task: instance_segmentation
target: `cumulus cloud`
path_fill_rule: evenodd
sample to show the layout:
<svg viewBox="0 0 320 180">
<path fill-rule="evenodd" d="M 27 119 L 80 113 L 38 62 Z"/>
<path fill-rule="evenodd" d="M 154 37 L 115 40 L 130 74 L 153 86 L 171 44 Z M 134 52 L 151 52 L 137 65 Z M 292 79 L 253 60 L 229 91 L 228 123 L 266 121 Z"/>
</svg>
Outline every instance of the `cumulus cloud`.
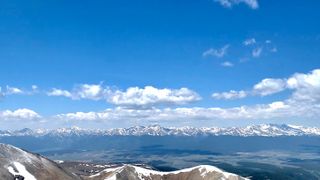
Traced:
<svg viewBox="0 0 320 180">
<path fill-rule="evenodd" d="M 222 48 L 218 49 L 211 48 L 207 50 L 204 53 L 203 51 L 203 55 L 202 53 L 203 57 L 213 56 L 219 58 L 220 58 L 224 57 L 227 53 L 227 51 L 230 45 L 226 44 L 228 45 L 224 45 Z"/>
<path fill-rule="evenodd" d="M 253 91 L 254 93 L 263 96 L 269 95 L 280 92 L 284 90 L 285 90 L 286 86 L 286 81 L 282 79 L 276 79 L 266 78 L 268 79 L 264 79 L 260 82 L 255 85 L 254 84 Z"/>
<path fill-rule="evenodd" d="M 46 95 L 53 96 L 62 96 L 77 100 L 78 99 L 104 100 L 110 103 L 119 106 L 132 107 L 139 108 L 137 107 L 148 108 L 160 105 L 181 105 L 200 100 L 201 98 L 197 93 L 187 88 L 174 89 L 162 88 L 164 89 L 159 89 L 152 86 L 147 86 L 143 88 L 135 87 L 129 87 L 126 91 L 118 90 L 113 90 L 108 87 L 104 87 L 100 84 L 91 85 L 87 84 L 82 84 L 84 85 L 79 85 L 71 91 L 64 90 L 60 89 L 53 89 Z"/>
<path fill-rule="evenodd" d="M 41 118 L 41 116 L 37 113 L 35 111 L 28 109 L 24 108 L 22 109 L 18 109 L 14 111 L 8 110 L 0 111 L 0 119 L 3 120 L 33 120 Z"/>
<path fill-rule="evenodd" d="M 110 91 L 108 87 L 104 88 L 101 84 L 82 84 L 77 86 L 71 91 L 61 89 L 53 88 L 51 91 L 47 92 L 47 95 L 50 96 L 62 96 L 77 100 L 80 99 L 100 100 L 106 99 L 106 97 Z"/>
<path fill-rule="evenodd" d="M 143 88 L 135 87 L 129 87 L 126 91 L 122 91 L 118 90 L 114 92 L 108 97 L 108 101 L 113 104 L 120 106 L 134 107 L 137 106 L 143 107 L 147 107 L 164 104 L 167 105 L 177 105 L 186 104 L 192 102 L 197 101 L 201 99 L 199 95 L 195 92 L 187 88 L 173 89 L 169 89 L 165 88 L 163 89 L 159 89 L 151 86 L 147 86 Z"/>
<path fill-rule="evenodd" d="M 63 120 L 72 120 L 76 121 L 81 120 L 99 121 L 128 120 L 139 121 L 137 120 L 148 121 L 173 121 L 212 120 L 254 120 L 282 118 L 282 119 L 293 118 L 318 118 L 320 115 L 320 69 L 316 69 L 308 73 L 296 73 L 288 78 L 278 79 L 272 79 L 270 78 L 264 79 L 255 85 L 250 92 L 242 91 L 231 91 L 224 93 L 220 93 L 213 94 L 213 97 L 217 99 L 231 99 L 242 98 L 251 95 L 268 95 L 282 91 L 286 89 L 291 90 L 292 94 L 286 99 L 265 104 L 261 104 L 246 106 L 240 106 L 228 108 L 214 107 L 198 107 L 166 108 L 161 109 L 157 108 L 143 109 L 131 109 L 120 107 L 107 109 L 100 112 L 78 112 L 74 113 L 60 114 L 54 117 Z"/>
<path fill-rule="evenodd" d="M 243 106 L 228 108 L 213 107 L 209 108 L 200 107 L 182 108 L 168 108 L 160 109 L 156 108 L 148 109 L 139 109 L 113 108 L 107 109 L 103 111 L 99 112 L 78 112 L 74 113 L 60 114 L 55 117 L 60 120 L 75 121 L 140 121 L 187 121 L 210 120 L 256 120 L 276 118 L 283 118 L 304 116 L 306 112 L 306 109 L 303 110 L 299 109 L 299 106 L 291 105 L 286 102 L 280 101 L 276 101 L 269 104 L 261 104 L 250 106 Z M 311 115 L 315 116 L 319 115 L 319 110 Z M 311 110 L 316 108 L 312 108 Z"/>
<path fill-rule="evenodd" d="M 71 98 L 74 96 L 71 94 L 72 93 L 66 90 L 64 90 L 53 88 L 51 91 L 47 92 L 47 95 L 50 96 L 62 96 L 70 98 Z"/>
<path fill-rule="evenodd" d="M 99 100 L 104 99 L 104 98 L 108 93 L 110 91 L 109 88 L 104 88 L 99 84 L 100 85 L 95 85 L 83 84 L 78 87 L 76 91 L 77 93 L 77 97 L 81 98 L 79 99 L 84 99 Z"/>
<path fill-rule="evenodd" d="M 226 100 L 238 99 L 245 98 L 247 96 L 247 92 L 243 91 L 238 91 L 230 90 L 229 92 L 215 93 L 212 94 L 212 97 L 215 99 L 228 99 Z"/>
<path fill-rule="evenodd" d="M 248 6 L 252 9 L 258 9 L 259 7 L 258 1 L 256 0 L 214 0 L 224 7 L 229 8 L 234 7 L 232 6 L 240 4 L 242 3 L 247 5 Z"/>
<path fill-rule="evenodd" d="M 294 90 L 293 94 L 292 95 L 292 99 L 295 101 L 305 101 L 309 102 L 320 103 L 320 69 L 316 69 L 307 74 L 299 73 L 297 73 L 290 77 L 287 81 L 287 88 Z"/>
<path fill-rule="evenodd" d="M 270 95 L 281 92 L 285 90 L 293 90 L 291 101 L 294 99 L 300 99 L 312 101 L 320 100 L 320 69 L 315 69 L 309 73 L 303 74 L 305 73 L 297 73 L 293 75 L 288 78 L 279 79 L 273 78 L 267 78 L 262 80 L 253 86 L 251 90 L 247 91 L 239 90 L 241 91 L 236 91 L 232 90 L 227 92 L 215 93 L 212 94 L 212 97 L 216 99 L 223 99 L 230 100 L 235 99 L 244 98 L 248 96 L 265 96 Z"/>
<path fill-rule="evenodd" d="M 253 120 L 282 118 L 286 119 L 290 117 L 299 118 L 318 118 L 320 115 L 320 69 L 316 69 L 308 73 L 296 73 L 287 78 L 278 79 L 268 78 L 262 80 L 253 86 L 251 90 L 247 91 L 231 91 L 224 93 L 217 93 L 212 96 L 217 99 L 233 99 L 242 98 L 251 95 L 256 95 L 265 96 L 287 90 L 292 92 L 290 96 L 286 99 L 275 101 L 270 103 L 245 106 L 246 105 L 227 108 L 215 107 L 183 107 L 173 108 L 175 107 L 166 108 L 156 107 L 155 104 L 184 104 L 199 99 L 198 95 L 186 88 L 176 89 L 160 89 L 149 86 L 143 88 L 131 87 L 124 91 L 118 90 L 112 91 L 111 95 L 108 100 L 120 106 L 113 108 L 109 108 L 103 111 L 97 112 L 74 112 L 55 115 L 49 119 L 53 120 L 70 121 L 127 121 L 172 121 L 225 120 Z M 0 120 L 22 120 L 45 119 L 32 110 L 26 109 L 19 109 L 14 111 L 6 110 L 0 112 Z M 95 90 L 89 90 L 84 97 L 89 97 L 94 100 L 101 91 L 96 86 Z M 131 105 L 150 106 L 150 108 L 126 108 Z M 87 90 L 92 88 L 83 88 Z"/>
</svg>

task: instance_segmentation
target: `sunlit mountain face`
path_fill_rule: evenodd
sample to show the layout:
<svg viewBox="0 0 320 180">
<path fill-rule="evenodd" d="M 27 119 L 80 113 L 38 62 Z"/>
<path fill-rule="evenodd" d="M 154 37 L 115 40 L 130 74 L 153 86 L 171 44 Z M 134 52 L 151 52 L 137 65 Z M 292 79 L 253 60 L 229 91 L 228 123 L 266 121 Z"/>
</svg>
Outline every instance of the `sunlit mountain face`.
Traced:
<svg viewBox="0 0 320 180">
<path fill-rule="evenodd" d="M 3 154 L 0 150 L 0 179 L 78 179 L 174 179 L 291 179 L 320 179 L 320 138 L 320 68 L 319 64 L 320 52 L 320 2 L 309 0 L 276 1 L 258 0 L 188 0 L 184 1 L 128 0 L 84 2 L 46 1 L 21 2 L 17 0 L 11 0 L 0 3 L 0 140 Z M 50 166 L 41 174 L 38 169 L 46 165 Z M 32 161 L 19 161 L 27 158 Z"/>
</svg>

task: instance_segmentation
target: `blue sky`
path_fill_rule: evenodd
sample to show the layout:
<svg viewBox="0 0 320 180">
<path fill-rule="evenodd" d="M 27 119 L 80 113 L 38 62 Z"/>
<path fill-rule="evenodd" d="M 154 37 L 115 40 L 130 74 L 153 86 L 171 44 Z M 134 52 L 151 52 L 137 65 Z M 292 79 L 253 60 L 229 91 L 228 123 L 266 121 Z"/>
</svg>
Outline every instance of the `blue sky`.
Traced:
<svg viewBox="0 0 320 180">
<path fill-rule="evenodd" d="M 169 126 L 237 126 L 249 124 L 272 123 L 287 123 L 311 126 L 319 126 L 320 102 L 319 74 L 320 54 L 320 14 L 320 2 L 309 0 L 280 1 L 260 0 L 197 0 L 175 1 L 171 0 L 105 1 L 34 1 L 30 2 L 10 0 L 1 2 L 0 13 L 0 63 L 0 85 L 1 89 L 0 112 L 1 123 L 2 128 L 39 127 L 50 128 L 77 125 L 83 127 L 119 127 L 140 124 L 144 125 L 157 123 Z"/>
</svg>

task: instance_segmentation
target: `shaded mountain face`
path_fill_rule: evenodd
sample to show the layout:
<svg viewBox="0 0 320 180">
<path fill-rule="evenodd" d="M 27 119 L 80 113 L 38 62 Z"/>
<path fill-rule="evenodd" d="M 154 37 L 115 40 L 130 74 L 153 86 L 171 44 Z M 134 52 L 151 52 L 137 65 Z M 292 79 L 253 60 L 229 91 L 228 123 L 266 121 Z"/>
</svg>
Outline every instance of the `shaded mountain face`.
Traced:
<svg viewBox="0 0 320 180">
<path fill-rule="evenodd" d="M 76 180 L 81 178 L 63 169 L 58 165 L 54 162 L 43 157 L 39 155 L 27 152 L 10 145 L 0 144 L 0 179 L 9 180 L 14 179 L 14 177 L 22 177 L 26 180 L 53 180 L 53 179 L 57 180 L 61 179 L 66 180 Z"/>
<path fill-rule="evenodd" d="M 202 180 L 242 180 L 246 179 L 235 174 L 225 172 L 213 166 L 203 165 L 181 170 L 168 172 L 162 172 L 149 169 L 132 165 L 125 165 L 117 167 L 107 168 L 89 176 L 83 175 L 77 175 L 61 167 L 56 163 L 39 155 L 28 152 L 10 145 L 0 144 L 0 179 L 8 180 L 18 178 L 26 180 L 77 180 L 81 179 L 88 180 L 140 180 Z"/>
<path fill-rule="evenodd" d="M 125 165 L 119 167 L 106 169 L 98 173 L 84 178 L 87 180 L 98 180 L 102 179 L 111 180 L 142 180 L 140 179 L 147 180 L 245 180 L 246 178 L 241 177 L 235 174 L 225 172 L 213 166 L 204 165 L 198 166 L 191 168 L 168 172 L 162 172 L 148 169 L 136 166 L 130 165 Z"/>
</svg>

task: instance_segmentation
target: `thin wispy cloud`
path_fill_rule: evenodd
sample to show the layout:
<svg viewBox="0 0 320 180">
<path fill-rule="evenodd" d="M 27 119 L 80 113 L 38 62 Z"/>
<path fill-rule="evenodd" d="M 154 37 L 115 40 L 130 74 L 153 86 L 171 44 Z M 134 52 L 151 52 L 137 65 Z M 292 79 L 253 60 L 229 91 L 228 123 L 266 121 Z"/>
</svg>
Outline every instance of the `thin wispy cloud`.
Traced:
<svg viewBox="0 0 320 180">
<path fill-rule="evenodd" d="M 227 45 L 225 45 L 222 47 L 218 49 L 211 48 L 207 50 L 204 52 L 203 52 L 202 56 L 205 57 L 211 56 L 215 57 L 220 58 L 224 57 L 227 53 L 228 49 L 230 46 L 228 43 Z"/>
<path fill-rule="evenodd" d="M 16 87 L 12 87 L 7 85 L 6 88 L 6 94 L 5 92 L 6 95 L 19 94 L 23 94 L 24 92 L 20 89 Z"/>
<path fill-rule="evenodd" d="M 225 61 L 221 63 L 221 66 L 226 67 L 233 67 L 234 65 L 234 64 L 228 61 Z"/>
<path fill-rule="evenodd" d="M 239 61 L 241 63 L 250 61 L 251 59 L 255 59 L 259 58 L 263 55 L 268 55 L 268 53 L 274 53 L 278 52 L 278 50 L 274 43 L 271 40 L 259 41 L 254 37 L 249 38 L 245 39 L 241 42 L 241 46 L 232 45 L 236 48 L 232 48 L 234 49 L 238 48 L 242 54 L 242 56 L 240 53 L 241 58 L 239 58 L 238 57 Z M 226 44 L 226 45 L 220 48 L 211 48 L 202 53 L 203 58 L 204 57 L 216 57 L 217 59 L 221 59 L 220 65 L 223 67 L 232 67 L 236 65 L 235 63 L 228 61 L 227 62 L 226 56 L 234 58 L 238 58 L 236 57 L 232 57 L 236 55 L 239 56 L 236 51 L 231 51 L 229 50 L 230 44 Z"/>
<path fill-rule="evenodd" d="M 249 39 L 245 39 L 247 40 L 243 41 L 243 45 L 247 46 L 255 44 L 256 42 L 255 38 L 251 38 Z"/>
<path fill-rule="evenodd" d="M 251 55 L 252 53 L 252 57 L 257 58 L 259 58 L 261 56 L 263 49 L 262 47 L 258 47 L 258 48 L 253 49 Z"/>
<path fill-rule="evenodd" d="M 274 53 L 278 51 L 279 50 L 275 47 L 274 47 L 270 49 L 271 50 L 269 51 Z"/>
<path fill-rule="evenodd" d="M 241 4 L 245 4 L 246 5 L 252 9 L 258 9 L 259 7 L 258 1 L 256 0 L 215 0 L 215 2 L 217 2 L 224 7 L 228 8 L 232 8 L 233 6 Z"/>
<path fill-rule="evenodd" d="M 267 44 L 271 44 L 273 42 L 270 40 L 266 40 L 265 43 Z"/>
<path fill-rule="evenodd" d="M 33 85 L 31 86 L 31 90 L 30 88 L 26 89 L 24 89 L 8 85 L 4 87 L 0 87 L 0 96 L 5 97 L 3 96 L 18 95 L 31 95 L 35 94 L 39 92 L 38 87 L 39 86 Z"/>
</svg>

